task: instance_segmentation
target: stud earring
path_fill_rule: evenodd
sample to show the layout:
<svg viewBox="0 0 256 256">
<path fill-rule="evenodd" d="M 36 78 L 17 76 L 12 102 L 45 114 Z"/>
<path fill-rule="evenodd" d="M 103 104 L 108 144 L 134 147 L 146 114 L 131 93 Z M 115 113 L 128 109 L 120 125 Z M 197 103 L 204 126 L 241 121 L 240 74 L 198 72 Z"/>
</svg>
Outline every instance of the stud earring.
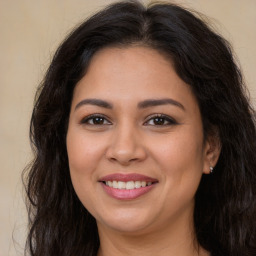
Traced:
<svg viewBox="0 0 256 256">
<path fill-rule="evenodd" d="M 211 166 L 210 167 L 210 173 L 213 173 L 214 168 Z"/>
</svg>

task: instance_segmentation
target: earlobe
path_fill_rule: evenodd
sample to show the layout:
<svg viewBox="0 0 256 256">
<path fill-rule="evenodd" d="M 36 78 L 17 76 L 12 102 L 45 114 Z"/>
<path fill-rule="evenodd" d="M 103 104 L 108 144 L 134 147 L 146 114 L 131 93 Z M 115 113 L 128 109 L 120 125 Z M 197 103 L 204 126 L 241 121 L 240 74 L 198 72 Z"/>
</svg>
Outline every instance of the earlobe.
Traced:
<svg viewBox="0 0 256 256">
<path fill-rule="evenodd" d="M 210 174 L 214 172 L 214 168 L 216 165 L 218 161 L 221 150 L 221 143 L 218 135 L 215 132 L 215 135 L 208 136 L 208 137 L 205 143 L 205 150 L 204 154 L 205 159 L 204 160 L 204 164 L 203 173 L 206 174 Z"/>
</svg>

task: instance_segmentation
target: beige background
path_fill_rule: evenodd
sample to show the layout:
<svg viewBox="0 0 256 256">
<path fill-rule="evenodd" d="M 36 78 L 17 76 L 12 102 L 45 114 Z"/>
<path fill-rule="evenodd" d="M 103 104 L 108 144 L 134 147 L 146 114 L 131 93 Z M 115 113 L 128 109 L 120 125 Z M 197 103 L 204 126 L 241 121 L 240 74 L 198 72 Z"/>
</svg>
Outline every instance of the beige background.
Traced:
<svg viewBox="0 0 256 256">
<path fill-rule="evenodd" d="M 1 165 L 0 180 L 0 256 L 23 255 L 24 241 L 26 230 L 26 214 L 22 195 L 21 172 L 31 158 L 28 136 L 29 124 L 35 90 L 41 79 L 57 46 L 69 30 L 90 14 L 108 3 L 112 0 L 0 0 L 0 132 L 0 161 Z M 211 17 L 215 26 L 233 45 L 244 72 L 247 84 L 250 89 L 252 98 L 256 99 L 256 79 L 254 75 L 256 64 L 256 0 L 188 0 L 180 1 L 175 1 L 185 6 L 193 8 Z"/>
</svg>

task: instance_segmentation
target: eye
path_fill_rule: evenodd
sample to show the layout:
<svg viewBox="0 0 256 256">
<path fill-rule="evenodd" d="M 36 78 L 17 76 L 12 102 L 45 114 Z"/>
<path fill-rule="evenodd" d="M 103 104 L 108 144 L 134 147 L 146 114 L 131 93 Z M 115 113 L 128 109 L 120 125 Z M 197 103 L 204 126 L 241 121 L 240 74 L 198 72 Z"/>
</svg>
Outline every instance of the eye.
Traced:
<svg viewBox="0 0 256 256">
<path fill-rule="evenodd" d="M 88 116 L 83 119 L 82 119 L 81 123 L 83 124 L 94 125 L 110 125 L 111 123 L 105 116 L 97 114 L 93 114 L 93 115 Z"/>
<path fill-rule="evenodd" d="M 152 116 L 148 117 L 147 121 L 144 123 L 145 125 L 158 126 L 164 126 L 177 124 L 177 122 L 172 118 L 168 116 L 160 114 L 159 114 Z"/>
</svg>

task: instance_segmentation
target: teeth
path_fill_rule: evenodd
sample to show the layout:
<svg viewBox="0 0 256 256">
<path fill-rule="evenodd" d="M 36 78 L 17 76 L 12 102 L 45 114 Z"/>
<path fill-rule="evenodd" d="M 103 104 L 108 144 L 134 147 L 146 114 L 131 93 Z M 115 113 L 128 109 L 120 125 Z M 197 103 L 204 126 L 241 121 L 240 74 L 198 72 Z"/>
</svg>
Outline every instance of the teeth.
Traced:
<svg viewBox="0 0 256 256">
<path fill-rule="evenodd" d="M 135 181 L 135 188 L 140 188 L 142 186 L 140 181 Z"/>
<path fill-rule="evenodd" d="M 126 189 L 128 190 L 135 189 L 152 185 L 152 182 L 140 181 L 130 181 L 126 182 L 120 181 L 106 181 L 106 183 L 105 183 L 107 186 L 119 189 Z"/>
<path fill-rule="evenodd" d="M 113 188 L 118 188 L 118 182 L 117 181 L 114 181 L 112 182 Z"/>
<path fill-rule="evenodd" d="M 129 181 L 127 182 L 126 183 L 126 189 L 134 189 L 135 188 L 135 184 L 134 181 Z"/>
<path fill-rule="evenodd" d="M 142 187 L 145 187 L 146 186 L 146 182 L 144 181 L 142 181 L 141 184 Z"/>
<path fill-rule="evenodd" d="M 111 187 L 113 187 L 112 181 L 107 181 L 106 184 L 107 185 Z"/>
<path fill-rule="evenodd" d="M 119 181 L 118 182 L 118 189 L 125 189 L 126 187 L 126 186 L 125 182 Z"/>
</svg>

